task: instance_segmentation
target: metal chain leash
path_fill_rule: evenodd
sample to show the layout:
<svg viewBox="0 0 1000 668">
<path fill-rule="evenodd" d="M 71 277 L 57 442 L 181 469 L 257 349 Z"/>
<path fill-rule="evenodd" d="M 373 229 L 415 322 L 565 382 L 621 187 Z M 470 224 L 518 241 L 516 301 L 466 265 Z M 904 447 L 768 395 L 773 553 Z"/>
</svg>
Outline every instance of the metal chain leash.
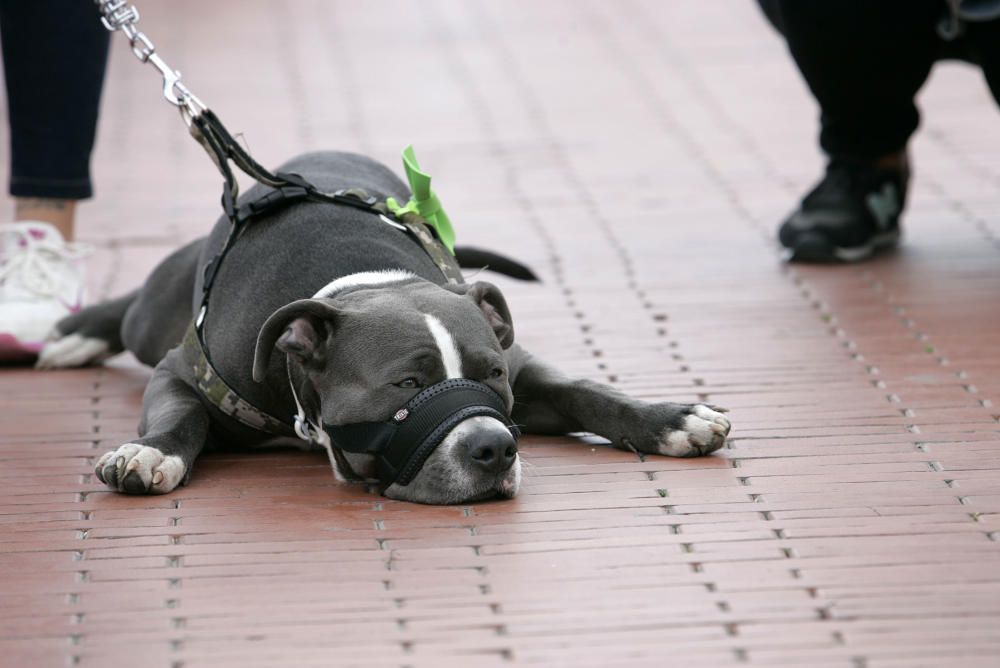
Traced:
<svg viewBox="0 0 1000 668">
<path fill-rule="evenodd" d="M 190 128 L 193 120 L 209 108 L 180 82 L 181 74 L 167 65 L 165 61 L 156 53 L 156 48 L 150 39 L 136 27 L 140 14 L 134 5 L 130 5 L 124 0 L 94 0 L 100 11 L 102 23 L 110 32 L 121 31 L 129 40 L 133 54 L 140 62 L 153 65 L 163 77 L 163 96 L 172 104 L 178 108 L 186 124 Z"/>
</svg>

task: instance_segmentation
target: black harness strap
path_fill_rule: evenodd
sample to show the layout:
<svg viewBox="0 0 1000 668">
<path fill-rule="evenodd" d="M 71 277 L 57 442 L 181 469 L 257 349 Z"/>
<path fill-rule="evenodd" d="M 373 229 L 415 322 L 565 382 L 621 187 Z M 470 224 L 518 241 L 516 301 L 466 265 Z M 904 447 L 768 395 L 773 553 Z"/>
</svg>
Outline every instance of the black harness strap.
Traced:
<svg viewBox="0 0 1000 668">
<path fill-rule="evenodd" d="M 191 332 L 185 340 L 185 345 L 195 346 L 198 360 L 195 371 L 204 395 L 216 406 L 242 423 L 270 433 L 287 434 L 287 422 L 273 417 L 241 398 L 213 366 L 204 338 L 203 327 L 209 306 L 210 291 L 221 265 L 249 222 L 295 202 L 312 201 L 342 205 L 369 212 L 406 231 L 422 246 L 448 281 L 461 283 L 463 279 L 456 261 L 436 237 L 431 227 L 417 215 L 410 213 L 397 217 L 381 202 L 361 189 L 344 189 L 331 193 L 321 191 L 299 174 L 281 172 L 273 173 L 252 158 L 211 110 L 207 109 L 191 119 L 191 133 L 205 149 L 225 179 L 221 201 L 222 207 L 231 224 L 228 236 L 222 248 L 204 267 L 201 305 Z M 273 188 L 255 200 L 238 205 L 239 187 L 230 162 L 257 182 Z"/>
<path fill-rule="evenodd" d="M 281 172 L 273 173 L 258 163 L 241 147 L 211 110 L 207 110 L 192 119 L 191 132 L 207 151 L 223 175 L 224 185 L 221 201 L 222 207 L 231 224 L 230 232 L 222 249 L 205 267 L 202 304 L 195 325 L 201 339 L 201 328 L 208 306 L 208 297 L 219 267 L 249 221 L 271 211 L 298 201 L 317 201 L 348 206 L 382 216 L 396 218 L 385 205 L 365 192 L 355 189 L 345 189 L 330 193 L 321 191 L 299 174 Z M 407 229 L 430 256 L 449 282 L 463 282 L 461 271 L 453 257 L 448 253 L 423 219 L 410 212 L 396 219 L 396 223 Z M 256 200 L 237 207 L 239 188 L 230 161 L 255 180 L 274 189 Z"/>
</svg>

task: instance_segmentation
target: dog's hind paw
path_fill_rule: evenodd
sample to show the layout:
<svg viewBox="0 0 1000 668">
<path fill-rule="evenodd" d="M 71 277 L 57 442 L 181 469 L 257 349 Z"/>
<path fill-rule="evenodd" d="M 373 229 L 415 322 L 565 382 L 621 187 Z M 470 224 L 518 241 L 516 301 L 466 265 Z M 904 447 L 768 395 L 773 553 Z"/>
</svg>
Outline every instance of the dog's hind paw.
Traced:
<svg viewBox="0 0 1000 668">
<path fill-rule="evenodd" d="M 109 346 L 107 342 L 98 338 L 86 337 L 79 334 L 70 334 L 55 340 L 47 342 L 40 352 L 36 364 L 37 369 L 54 369 L 86 366 L 99 362 L 109 356 Z"/>
<path fill-rule="evenodd" d="M 708 454 L 723 447 L 731 428 L 730 420 L 718 409 L 702 404 L 688 406 L 689 413 L 683 417 L 680 428 L 666 429 L 662 432 L 656 449 L 657 454 L 679 457 L 690 457 Z"/>
<path fill-rule="evenodd" d="M 163 494 L 171 491 L 183 482 L 188 469 L 181 458 L 175 455 L 165 455 L 159 450 L 153 447 L 134 443 L 128 443 L 103 455 L 95 467 L 95 475 L 112 490 L 134 494 Z"/>
</svg>

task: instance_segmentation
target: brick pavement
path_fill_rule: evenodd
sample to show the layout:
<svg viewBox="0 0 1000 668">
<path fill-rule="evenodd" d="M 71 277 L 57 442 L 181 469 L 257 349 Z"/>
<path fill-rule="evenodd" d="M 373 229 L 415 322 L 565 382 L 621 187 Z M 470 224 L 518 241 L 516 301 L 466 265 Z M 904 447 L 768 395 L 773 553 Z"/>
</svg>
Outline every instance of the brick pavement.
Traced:
<svg viewBox="0 0 1000 668">
<path fill-rule="evenodd" d="M 432 508 L 392 502 L 332 480 L 324 456 L 295 453 L 202 456 L 189 486 L 163 498 L 108 494 L 90 473 L 95 457 L 133 434 L 147 371 L 125 358 L 101 368 L 55 373 L 0 372 L 0 618 L 0 664 L 7 666 L 557 666 L 994 666 L 1000 653 L 1000 242 L 1000 121 L 974 68 L 940 65 L 922 96 L 927 120 L 913 147 L 916 171 L 903 251 L 860 267 L 787 267 L 778 262 L 772 228 L 821 169 L 813 138 L 815 110 L 781 45 L 749 3 L 432 2 L 146 2 L 142 24 L 166 56 L 266 164 L 319 146 L 363 151 L 397 166 L 400 147 L 415 142 L 464 241 L 516 253 L 544 275 L 542 287 L 500 281 L 514 307 L 521 342 L 575 374 L 611 383 L 646 399 L 707 400 L 731 407 L 735 426 L 730 449 L 699 461 L 645 458 L 567 439 L 525 439 L 528 468 L 522 495 L 511 502 Z M 115 44 L 95 165 L 99 197 L 82 210 L 81 236 L 99 246 L 91 277 L 96 295 L 112 295 L 136 285 L 155 261 L 182 242 L 203 233 L 217 214 L 219 178 L 157 93 L 156 79 Z"/>
</svg>

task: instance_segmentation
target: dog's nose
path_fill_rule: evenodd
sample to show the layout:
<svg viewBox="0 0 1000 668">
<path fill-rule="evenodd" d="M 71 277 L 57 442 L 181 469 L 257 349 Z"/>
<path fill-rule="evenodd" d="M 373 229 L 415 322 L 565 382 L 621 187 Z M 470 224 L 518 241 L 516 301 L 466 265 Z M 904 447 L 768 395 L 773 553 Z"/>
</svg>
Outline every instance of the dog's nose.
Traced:
<svg viewBox="0 0 1000 668">
<path fill-rule="evenodd" d="M 517 454 L 517 446 L 514 437 L 507 431 L 491 431 L 486 433 L 474 435 L 467 443 L 467 450 L 470 462 L 477 468 L 489 473 L 500 473 L 510 468 L 514 462 Z"/>
</svg>

